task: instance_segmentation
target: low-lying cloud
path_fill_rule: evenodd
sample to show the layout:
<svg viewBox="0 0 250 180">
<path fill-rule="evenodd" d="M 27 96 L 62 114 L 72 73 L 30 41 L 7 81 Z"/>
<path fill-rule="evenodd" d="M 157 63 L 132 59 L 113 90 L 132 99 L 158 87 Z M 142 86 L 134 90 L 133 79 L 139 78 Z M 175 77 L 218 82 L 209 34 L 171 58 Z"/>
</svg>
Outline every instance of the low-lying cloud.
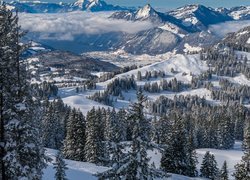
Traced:
<svg viewBox="0 0 250 180">
<path fill-rule="evenodd" d="M 245 27 L 250 26 L 250 20 L 243 20 L 241 21 L 232 21 L 218 24 L 214 25 L 211 25 L 209 28 L 210 31 L 221 37 L 223 37 L 227 34 L 233 32 L 235 32 Z"/>
<path fill-rule="evenodd" d="M 40 39 L 46 39 L 69 40 L 73 40 L 75 36 L 83 34 L 89 34 L 91 35 L 108 33 L 109 32 L 114 32 L 135 33 L 140 31 L 149 29 L 153 27 L 152 23 L 146 21 L 142 22 L 134 22 L 130 21 L 122 20 L 109 19 L 110 13 L 102 13 L 80 12 L 74 12 L 70 13 L 46 14 L 36 14 L 20 13 L 20 22 L 22 29 L 27 30 L 34 33 L 38 33 Z"/>
</svg>

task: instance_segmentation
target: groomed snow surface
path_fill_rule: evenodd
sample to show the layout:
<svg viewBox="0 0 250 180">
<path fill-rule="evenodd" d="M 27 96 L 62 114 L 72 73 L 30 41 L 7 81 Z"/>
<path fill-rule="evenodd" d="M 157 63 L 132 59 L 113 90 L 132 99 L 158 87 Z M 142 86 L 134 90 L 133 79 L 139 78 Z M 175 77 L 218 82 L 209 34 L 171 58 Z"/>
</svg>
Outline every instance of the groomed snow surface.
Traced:
<svg viewBox="0 0 250 180">
<path fill-rule="evenodd" d="M 234 149 L 230 150 L 203 149 L 196 149 L 199 164 L 197 166 L 198 171 L 204 155 L 207 151 L 209 151 L 215 155 L 216 160 L 218 163 L 218 167 L 221 168 L 224 161 L 226 160 L 228 164 L 228 168 L 230 175 L 234 172 L 234 166 L 240 161 L 243 154 L 241 147 L 241 142 L 236 142 Z M 97 180 L 97 177 L 93 176 L 97 173 L 103 172 L 107 170 L 108 170 L 108 168 L 85 162 L 80 162 L 69 160 L 65 160 L 65 161 L 67 165 L 68 169 L 66 173 L 68 180 Z M 151 157 L 151 164 L 153 161 L 158 169 L 160 166 L 161 153 L 159 151 L 155 150 L 153 151 L 149 151 L 147 156 Z M 48 167 L 44 171 L 44 173 L 43 180 L 53 180 L 54 174 L 55 176 L 55 171 L 53 168 L 53 162 L 50 162 Z M 197 180 L 202 178 L 191 178 L 183 176 L 177 175 L 171 175 L 173 176 L 167 179 L 172 180 L 190 180 L 195 179 Z M 57 151 L 50 149 L 46 149 L 46 153 L 54 162 Z M 229 179 L 233 179 L 232 175 Z"/>
</svg>

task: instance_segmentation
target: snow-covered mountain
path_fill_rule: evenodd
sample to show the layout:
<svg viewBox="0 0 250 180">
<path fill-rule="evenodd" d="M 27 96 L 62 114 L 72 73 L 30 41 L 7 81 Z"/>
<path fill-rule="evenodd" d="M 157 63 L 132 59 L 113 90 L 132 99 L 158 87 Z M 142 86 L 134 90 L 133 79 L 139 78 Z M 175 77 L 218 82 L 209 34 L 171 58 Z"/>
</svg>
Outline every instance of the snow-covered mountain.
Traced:
<svg viewBox="0 0 250 180">
<path fill-rule="evenodd" d="M 108 4 L 104 1 L 100 0 L 79 0 L 75 2 L 70 5 L 70 7 L 74 10 L 86 10 L 94 12 L 97 11 L 110 11 L 118 10 L 122 10 L 126 9 L 119 6 L 115 6 Z"/>
<path fill-rule="evenodd" d="M 119 48 L 123 49 L 127 52 L 134 54 L 152 54 L 150 55 L 160 54 L 173 50 L 180 41 L 180 37 L 175 34 L 160 28 L 154 28 L 152 29 L 140 32 L 134 35 L 128 36 L 125 40 L 125 41 L 121 43 Z"/>
<path fill-rule="evenodd" d="M 155 24 L 158 25 L 162 25 L 167 24 L 177 31 L 189 31 L 189 29 L 184 26 L 181 21 L 170 15 L 162 13 L 157 11 L 149 4 L 148 4 L 143 7 L 139 9 L 136 11 L 122 11 L 113 13 L 110 17 L 111 18 L 118 19 L 122 19 L 132 21 L 150 21 Z"/>
<path fill-rule="evenodd" d="M 182 41 L 176 46 L 175 51 L 178 53 L 197 52 L 199 51 L 203 48 L 206 48 L 214 44 L 220 40 L 217 36 L 212 33 L 208 31 L 203 31 L 201 32 L 193 33 L 189 34 L 182 38 Z"/>
<path fill-rule="evenodd" d="M 173 16 L 178 19 L 182 21 L 185 26 L 193 30 L 194 31 L 199 31 L 204 30 L 210 25 L 232 20 L 232 18 L 226 14 L 222 13 L 219 12 L 211 8 L 206 7 L 202 5 L 186 5 L 188 6 L 181 7 L 174 10 L 168 12 L 168 14 Z"/>
<path fill-rule="evenodd" d="M 230 11 L 229 15 L 235 19 L 236 20 L 250 20 L 250 6 L 238 6 L 240 7 L 235 7 L 230 9 Z"/>
<path fill-rule="evenodd" d="M 223 40 L 222 43 L 227 45 L 228 46 L 235 48 L 233 49 L 244 50 L 250 50 L 250 26 L 248 26 L 234 33 L 232 33 L 228 34 Z"/>
<path fill-rule="evenodd" d="M 94 12 L 99 11 L 109 11 L 120 10 L 124 10 L 127 8 L 123 8 L 119 6 L 115 6 L 108 4 L 104 1 L 100 0 L 79 0 L 73 3 L 61 3 L 63 2 L 57 3 L 53 3 L 37 1 L 13 1 L 7 4 L 10 10 L 18 10 L 19 12 L 34 13 L 57 13 L 68 12 L 80 10 L 86 11 L 85 10 Z"/>
<path fill-rule="evenodd" d="M 8 4 L 8 5 L 10 9 L 14 10 L 18 10 L 19 12 L 34 13 L 57 13 L 66 12 L 70 11 L 69 6 L 68 4 L 64 3 L 51 3 L 36 1 L 18 1 L 13 1 Z"/>
<path fill-rule="evenodd" d="M 250 6 L 236 6 L 238 7 L 233 7 L 229 9 L 224 7 L 217 8 L 216 11 L 217 11 L 224 14 L 231 16 L 234 20 L 249 20 L 250 18 Z"/>
</svg>

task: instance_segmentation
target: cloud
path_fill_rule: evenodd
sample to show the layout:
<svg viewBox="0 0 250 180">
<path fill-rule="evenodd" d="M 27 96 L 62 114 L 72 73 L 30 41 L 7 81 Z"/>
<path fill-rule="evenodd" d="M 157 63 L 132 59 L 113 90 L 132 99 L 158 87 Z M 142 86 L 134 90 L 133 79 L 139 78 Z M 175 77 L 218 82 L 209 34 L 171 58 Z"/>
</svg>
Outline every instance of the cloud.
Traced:
<svg viewBox="0 0 250 180">
<path fill-rule="evenodd" d="M 211 25 L 209 28 L 210 31 L 221 37 L 223 37 L 228 33 L 235 32 L 247 26 L 250 26 L 250 20 L 244 20 L 240 21 L 232 21 L 218 24 L 214 25 Z"/>
<path fill-rule="evenodd" d="M 121 20 L 109 19 L 110 13 L 105 13 L 77 12 L 70 13 L 45 14 L 36 14 L 20 13 L 20 24 L 23 30 L 27 30 L 32 33 L 38 33 L 40 37 L 38 38 L 46 39 L 69 40 L 73 40 L 75 36 L 83 34 L 95 35 L 96 34 L 102 34 L 110 32 L 121 32 L 128 33 L 132 34 L 140 31 L 149 29 L 153 27 L 152 23 L 144 21 L 145 22 L 136 22 Z"/>
</svg>

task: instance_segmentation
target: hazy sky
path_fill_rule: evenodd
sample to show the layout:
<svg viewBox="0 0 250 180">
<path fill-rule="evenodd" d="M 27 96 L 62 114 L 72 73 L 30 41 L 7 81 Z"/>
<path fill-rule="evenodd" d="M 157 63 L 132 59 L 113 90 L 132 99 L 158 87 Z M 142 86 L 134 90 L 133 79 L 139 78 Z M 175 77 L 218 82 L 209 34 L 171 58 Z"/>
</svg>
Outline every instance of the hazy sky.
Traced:
<svg viewBox="0 0 250 180">
<path fill-rule="evenodd" d="M 128 6 L 142 6 L 147 3 L 149 3 L 153 6 L 159 8 L 170 9 L 188 4 L 201 4 L 213 7 L 228 7 L 244 5 L 250 5 L 250 0 L 106 0 L 107 3 L 110 3 L 115 5 Z M 43 0 L 41 1 L 52 2 L 73 2 L 77 0 Z M 13 1 L 11 0 L 4 0 L 7 1 Z"/>
</svg>

